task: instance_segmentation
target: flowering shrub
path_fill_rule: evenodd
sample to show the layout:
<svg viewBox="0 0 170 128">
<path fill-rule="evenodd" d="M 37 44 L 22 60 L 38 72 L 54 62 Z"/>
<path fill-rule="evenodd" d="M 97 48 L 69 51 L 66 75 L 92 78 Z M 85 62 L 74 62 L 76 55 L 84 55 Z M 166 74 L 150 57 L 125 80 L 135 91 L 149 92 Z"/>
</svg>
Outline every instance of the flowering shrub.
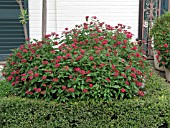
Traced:
<svg viewBox="0 0 170 128">
<path fill-rule="evenodd" d="M 151 30 L 151 31 L 150 35 L 154 37 L 154 48 L 156 51 L 158 55 L 156 57 L 158 61 L 160 66 L 164 66 L 169 69 L 170 69 L 170 12 L 166 12 L 166 13 L 158 17 L 155 21 L 152 29 Z"/>
<path fill-rule="evenodd" d="M 144 96 L 144 91 L 145 81 L 148 75 L 148 64 L 144 55 L 139 47 L 131 43 L 130 40 L 133 35 L 125 29 L 126 25 L 119 24 L 114 27 L 111 26 L 99 21 L 96 17 L 92 17 L 92 19 L 89 23 L 89 17 L 86 17 L 86 21 L 83 25 L 78 25 L 73 29 L 69 31 L 67 27 L 60 38 L 54 33 L 51 35 L 47 35 L 45 40 L 32 44 L 26 44 L 15 50 L 12 55 L 8 58 L 7 63 L 3 71 L 3 73 L 6 78 L 12 85 L 17 94 L 28 97 L 40 97 L 50 99 L 54 99 L 64 102 L 71 99 L 75 99 L 86 100 L 91 98 L 97 100 L 102 99 L 107 100 L 111 100 L 114 98 L 130 98 L 136 95 Z M 60 46 L 58 48 L 54 48 L 55 44 Z"/>
</svg>

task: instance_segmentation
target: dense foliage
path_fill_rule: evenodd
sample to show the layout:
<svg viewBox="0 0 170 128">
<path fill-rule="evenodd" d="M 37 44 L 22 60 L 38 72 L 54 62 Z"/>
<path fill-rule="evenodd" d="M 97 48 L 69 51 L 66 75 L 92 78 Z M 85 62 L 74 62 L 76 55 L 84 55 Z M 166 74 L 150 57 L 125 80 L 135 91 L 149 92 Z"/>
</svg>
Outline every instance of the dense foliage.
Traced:
<svg viewBox="0 0 170 128">
<path fill-rule="evenodd" d="M 170 90 L 167 89 L 168 85 L 164 80 L 158 77 L 152 76 L 151 80 L 147 80 L 147 95 L 144 97 L 139 97 L 131 99 L 119 100 L 115 100 L 112 102 L 95 102 L 92 100 L 86 101 L 72 102 L 61 104 L 54 102 L 47 102 L 40 100 L 34 100 L 16 97 L 14 96 L 3 97 L 6 95 L 0 97 L 0 128 L 16 128 L 20 127 L 27 128 L 35 128 L 39 127 L 44 128 L 50 127 L 48 128 L 70 128 L 74 127 L 79 128 L 128 128 L 170 128 Z M 5 81 L 0 82 L 0 86 L 4 93 L 8 89 L 3 89 L 4 86 L 6 86 Z"/>
<path fill-rule="evenodd" d="M 50 35 L 46 35 L 46 39 L 41 41 L 36 41 L 36 43 L 25 44 L 16 49 L 7 60 L 7 63 L 3 70 L 3 74 L 12 85 L 16 95 L 20 95 L 26 97 L 32 97 L 50 99 L 54 99 L 64 102 L 71 99 L 84 100 L 92 99 L 99 100 L 112 100 L 115 98 L 131 98 L 138 95 L 144 96 L 144 91 L 145 82 L 148 76 L 149 71 L 148 68 L 148 64 L 142 50 L 136 45 L 130 42 L 133 35 L 127 31 L 125 25 L 119 24 L 114 27 L 111 26 L 99 21 L 96 17 L 92 17 L 90 22 L 88 15 L 86 18 L 86 22 L 81 25 L 76 25 L 76 27 L 69 31 L 67 27 L 60 38 L 55 32 Z M 54 48 L 55 45 L 58 45 L 58 48 Z"/>
<path fill-rule="evenodd" d="M 154 45 L 155 53 L 156 51 L 158 55 L 156 57 L 158 61 L 160 66 L 164 66 L 169 69 L 170 69 L 170 12 L 166 12 L 166 13 L 162 15 L 155 19 L 155 21 L 152 29 L 151 30 L 150 34 L 154 37 Z"/>
</svg>

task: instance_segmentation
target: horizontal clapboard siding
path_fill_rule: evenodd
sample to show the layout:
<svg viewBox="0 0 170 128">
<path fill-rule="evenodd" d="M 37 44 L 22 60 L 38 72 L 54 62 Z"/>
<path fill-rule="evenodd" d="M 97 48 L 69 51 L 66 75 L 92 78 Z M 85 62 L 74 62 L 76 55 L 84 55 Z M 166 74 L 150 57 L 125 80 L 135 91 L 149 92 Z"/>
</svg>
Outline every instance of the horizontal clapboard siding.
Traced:
<svg viewBox="0 0 170 128">
<path fill-rule="evenodd" d="M 71 29 L 77 24 L 81 24 L 85 21 L 85 17 L 86 15 L 91 16 L 97 16 L 100 20 L 105 22 L 113 26 L 119 24 L 117 23 L 121 23 L 131 27 L 131 32 L 135 35 L 133 39 L 137 38 L 138 32 L 138 19 L 139 1 L 137 0 L 47 0 L 47 34 L 48 34 L 54 31 L 58 33 L 59 34 L 61 34 L 65 27 L 67 27 Z M 42 24 L 42 0 L 29 0 L 29 4 L 30 24 L 30 37 L 35 38 L 41 38 L 42 28 L 41 30 Z"/>
<path fill-rule="evenodd" d="M 56 4 L 57 6 L 57 32 L 60 33 L 64 30 L 65 27 L 72 28 L 76 25 L 74 24 L 80 24 L 84 22 L 85 20 L 84 16 L 97 16 L 101 22 L 102 21 L 103 21 L 113 26 L 119 24 L 117 23 L 121 23 L 131 27 L 131 32 L 135 35 L 134 39 L 137 38 L 138 32 L 138 19 L 139 1 L 137 0 L 57 0 Z"/>
<path fill-rule="evenodd" d="M 30 36 L 31 38 L 35 38 L 40 39 L 42 34 L 42 0 L 30 0 L 28 1 L 29 3 L 29 24 L 30 22 L 29 26 L 30 30 L 29 28 Z M 52 33 L 50 32 L 55 32 L 57 30 L 56 25 L 56 19 L 57 21 L 56 12 L 56 0 L 47 0 L 47 34 Z"/>
<path fill-rule="evenodd" d="M 20 12 L 18 2 L 17 4 L 16 0 L 0 0 L 0 60 L 4 60 L 6 56 L 7 57 L 12 51 L 10 50 L 16 48 L 19 46 L 24 43 L 25 39 L 23 30 L 23 26 L 22 25 L 19 21 L 19 16 Z M 24 3 L 23 4 L 24 6 Z"/>
</svg>

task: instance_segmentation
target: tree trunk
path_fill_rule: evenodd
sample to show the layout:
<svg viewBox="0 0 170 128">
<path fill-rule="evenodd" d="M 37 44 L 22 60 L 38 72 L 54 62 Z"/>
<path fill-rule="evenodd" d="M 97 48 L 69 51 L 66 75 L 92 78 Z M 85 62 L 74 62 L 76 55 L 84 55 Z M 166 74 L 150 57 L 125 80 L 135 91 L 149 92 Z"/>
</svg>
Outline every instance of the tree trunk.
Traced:
<svg viewBox="0 0 170 128">
<path fill-rule="evenodd" d="M 43 0 L 43 1 L 42 5 L 43 3 L 42 10 L 42 38 L 44 38 L 46 34 L 47 20 L 47 1 L 45 0 Z"/>
<path fill-rule="evenodd" d="M 26 24 L 23 24 L 24 33 L 25 37 L 26 43 L 28 43 L 28 39 L 27 41 L 28 37 L 27 28 Z M 20 12 L 22 12 L 23 8 L 22 1 L 20 0 L 16 0 L 18 3 L 20 7 Z"/>
</svg>

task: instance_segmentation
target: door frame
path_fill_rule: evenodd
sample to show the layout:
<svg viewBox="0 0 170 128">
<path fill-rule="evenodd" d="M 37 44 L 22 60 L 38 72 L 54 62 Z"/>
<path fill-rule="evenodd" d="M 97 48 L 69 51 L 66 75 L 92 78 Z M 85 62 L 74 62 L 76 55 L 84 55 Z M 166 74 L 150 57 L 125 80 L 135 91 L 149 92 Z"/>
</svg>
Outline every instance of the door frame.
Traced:
<svg viewBox="0 0 170 128">
<path fill-rule="evenodd" d="M 139 0 L 139 15 L 138 20 L 139 18 L 138 25 L 138 40 L 143 42 L 143 48 L 146 52 L 146 54 L 148 57 L 148 59 L 153 59 L 152 45 L 152 41 L 150 36 L 149 38 L 149 32 L 152 27 L 153 21 L 156 17 L 160 16 L 161 6 L 161 1 L 163 0 Z M 168 11 L 170 11 L 170 0 L 168 0 Z"/>
</svg>

